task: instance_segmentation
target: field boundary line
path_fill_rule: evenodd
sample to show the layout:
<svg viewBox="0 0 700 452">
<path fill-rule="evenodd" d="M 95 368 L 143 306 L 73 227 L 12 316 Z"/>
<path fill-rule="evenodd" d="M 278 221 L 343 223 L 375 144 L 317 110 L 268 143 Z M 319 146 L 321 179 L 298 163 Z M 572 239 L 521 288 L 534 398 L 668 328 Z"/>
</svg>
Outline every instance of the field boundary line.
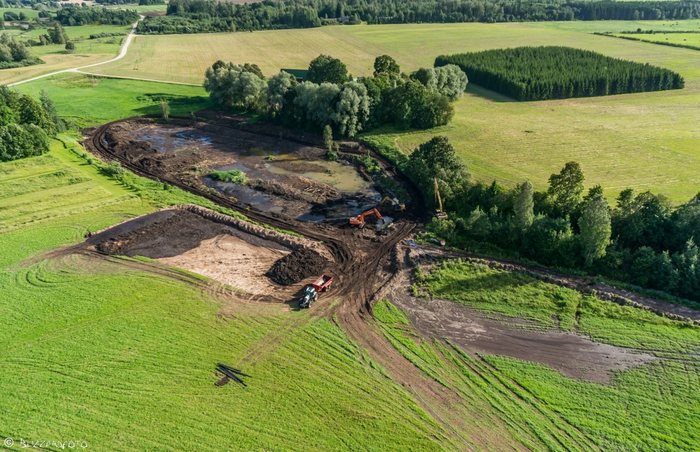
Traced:
<svg viewBox="0 0 700 452">
<path fill-rule="evenodd" d="M 123 76 L 104 74 L 99 74 L 88 72 L 83 71 L 79 68 L 71 71 L 72 72 L 97 77 L 113 79 L 120 79 L 140 81 L 159 83 L 179 85 L 198 87 L 202 86 L 201 84 L 197 84 L 182 82 L 151 79 Z"/>
</svg>

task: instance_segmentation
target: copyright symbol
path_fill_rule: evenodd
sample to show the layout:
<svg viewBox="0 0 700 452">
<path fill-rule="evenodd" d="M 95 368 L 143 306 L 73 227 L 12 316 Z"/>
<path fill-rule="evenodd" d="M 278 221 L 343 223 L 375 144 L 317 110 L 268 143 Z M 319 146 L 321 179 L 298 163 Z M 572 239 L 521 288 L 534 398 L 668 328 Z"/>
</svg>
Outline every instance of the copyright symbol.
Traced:
<svg viewBox="0 0 700 452">
<path fill-rule="evenodd" d="M 9 448 L 11 448 L 14 444 L 14 440 L 11 438 L 6 438 L 4 441 L 4 445 Z"/>
</svg>

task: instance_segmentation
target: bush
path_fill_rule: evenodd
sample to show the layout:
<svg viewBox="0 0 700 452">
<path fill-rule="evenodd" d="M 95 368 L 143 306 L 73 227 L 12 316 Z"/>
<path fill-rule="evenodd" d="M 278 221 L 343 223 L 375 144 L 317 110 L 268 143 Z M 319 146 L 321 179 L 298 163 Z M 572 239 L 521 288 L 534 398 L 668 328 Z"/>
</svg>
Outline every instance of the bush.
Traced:
<svg viewBox="0 0 700 452">
<path fill-rule="evenodd" d="M 228 182 L 238 184 L 243 184 L 247 183 L 247 178 L 244 172 L 234 169 L 235 170 L 221 171 L 213 171 L 209 173 L 209 177 L 215 180 L 224 182 Z"/>
<path fill-rule="evenodd" d="M 115 177 L 119 177 L 125 174 L 125 170 L 118 161 L 112 161 L 104 168 L 104 172 L 111 176 Z"/>
<path fill-rule="evenodd" d="M 381 168 L 376 160 L 369 155 L 357 158 L 363 166 L 364 166 L 368 173 L 373 174 L 381 172 Z"/>
</svg>

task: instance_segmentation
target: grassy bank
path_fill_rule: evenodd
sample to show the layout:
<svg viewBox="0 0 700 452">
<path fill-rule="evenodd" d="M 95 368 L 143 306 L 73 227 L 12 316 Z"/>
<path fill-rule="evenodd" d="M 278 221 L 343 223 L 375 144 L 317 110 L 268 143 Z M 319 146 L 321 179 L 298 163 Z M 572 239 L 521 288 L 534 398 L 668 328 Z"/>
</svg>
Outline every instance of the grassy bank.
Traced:
<svg viewBox="0 0 700 452">
<path fill-rule="evenodd" d="M 588 450 L 597 447 L 607 450 L 653 450 L 680 451 L 697 449 L 700 445 L 697 427 L 700 420 L 700 400 L 695 389 L 700 373 L 700 360 L 695 353 L 700 346 L 700 329 L 632 308 L 619 306 L 536 280 L 521 274 L 490 269 L 484 266 L 458 261 L 449 261 L 436 267 L 430 274 L 418 274 L 419 290 L 429 292 L 432 297 L 450 300 L 483 312 L 490 317 L 494 315 L 527 320 L 531 329 L 561 329 L 591 337 L 595 341 L 633 349 L 664 358 L 615 372 L 610 385 L 572 379 L 543 365 L 495 355 L 467 354 L 444 338 L 433 342 L 416 338 L 409 321 L 402 311 L 384 300 L 374 311 L 383 331 L 395 347 L 428 377 L 460 392 L 471 409 L 481 409 L 502 423 L 509 432 L 533 450 Z M 484 401 L 489 408 L 479 407 Z"/>
</svg>

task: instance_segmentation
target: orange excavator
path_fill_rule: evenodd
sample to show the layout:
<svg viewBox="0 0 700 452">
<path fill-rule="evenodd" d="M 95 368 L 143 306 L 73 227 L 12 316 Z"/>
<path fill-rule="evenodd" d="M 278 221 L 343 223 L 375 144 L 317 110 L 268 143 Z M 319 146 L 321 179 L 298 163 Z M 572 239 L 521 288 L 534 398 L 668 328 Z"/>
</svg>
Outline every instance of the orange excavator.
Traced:
<svg viewBox="0 0 700 452">
<path fill-rule="evenodd" d="M 373 208 L 355 217 L 351 217 L 349 220 L 349 224 L 353 226 L 357 226 L 362 229 L 366 223 L 366 217 L 372 215 L 376 215 L 378 219 L 385 223 L 386 221 L 377 209 L 378 208 Z"/>
</svg>

